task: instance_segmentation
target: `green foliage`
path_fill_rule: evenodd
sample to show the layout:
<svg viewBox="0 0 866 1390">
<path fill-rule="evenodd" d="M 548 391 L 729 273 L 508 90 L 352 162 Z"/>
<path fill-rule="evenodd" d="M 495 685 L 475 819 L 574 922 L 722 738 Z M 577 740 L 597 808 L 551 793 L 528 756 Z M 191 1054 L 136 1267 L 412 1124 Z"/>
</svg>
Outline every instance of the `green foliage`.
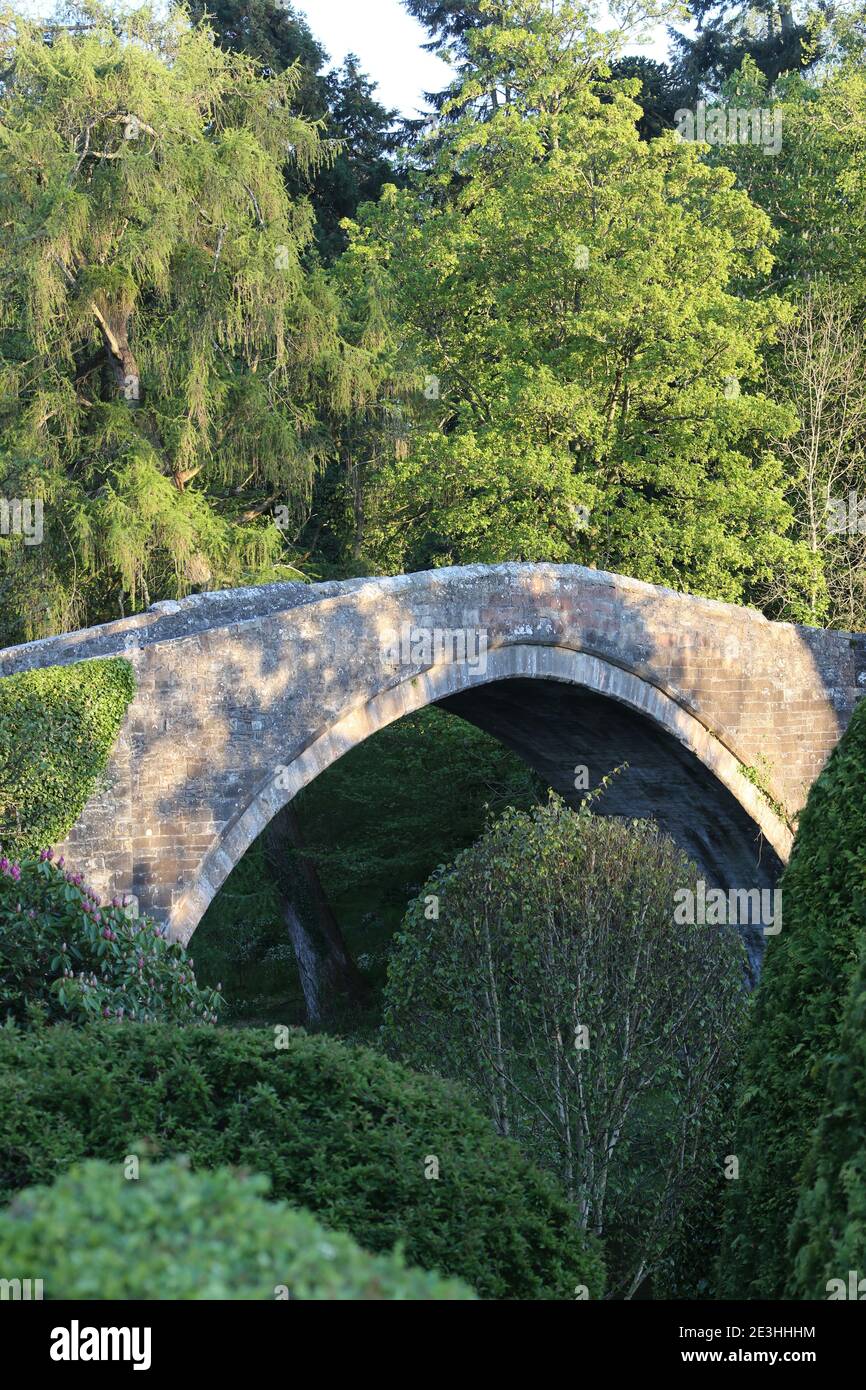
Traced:
<svg viewBox="0 0 866 1390">
<path fill-rule="evenodd" d="M 743 951 L 734 931 L 674 924 L 675 892 L 693 885 L 696 872 L 674 844 L 649 824 L 593 817 L 586 803 L 577 815 L 555 799 L 529 813 L 508 810 L 475 845 L 431 878 L 409 910 L 390 962 L 385 1004 L 384 1042 L 410 1064 L 467 1082 L 502 1134 L 510 1135 L 534 1161 L 557 1172 L 581 1212 L 582 1224 L 603 1237 L 614 1289 L 630 1295 L 650 1276 L 655 1290 L 676 1284 L 678 1258 L 713 1243 L 707 1215 L 720 1189 L 732 1066 L 744 1007 Z"/>
<path fill-rule="evenodd" d="M 751 200 L 769 215 L 778 234 L 775 267 L 766 280 L 795 294 L 822 277 L 846 289 L 861 306 L 866 295 L 866 179 L 864 175 L 864 133 L 866 129 L 866 30 L 842 31 L 834 62 L 825 65 L 818 76 L 789 76 L 771 88 L 748 62 L 728 80 L 724 98 L 730 105 L 771 108 L 782 129 L 781 151 L 769 158 L 753 145 L 726 145 L 717 150 L 714 158 L 734 171 Z"/>
<path fill-rule="evenodd" d="M 848 1271 L 857 1270 L 857 1281 L 863 1279 L 866 1247 L 866 942 L 846 1003 L 838 1042 L 831 1055 L 826 1097 L 805 1166 L 798 1207 L 789 1237 L 792 1272 L 788 1288 L 794 1296 L 806 1299 L 828 1298 L 831 1279 L 842 1280 L 848 1297 Z"/>
<path fill-rule="evenodd" d="M 427 708 L 393 723 L 342 757 L 300 794 L 295 803 L 303 835 L 305 855 L 316 863 L 341 926 L 365 974 L 378 978 L 383 972 L 379 962 L 410 898 L 437 864 L 447 861 L 481 834 L 488 812 L 496 814 L 508 804 L 526 808 L 541 796 L 543 787 L 520 759 L 487 734 L 441 709 Z M 296 983 L 296 966 L 277 898 L 266 868 L 261 844 L 253 845 L 223 886 L 196 931 L 195 948 L 200 978 L 224 981 L 227 999 L 285 992 Z M 305 905 L 296 897 L 293 905 L 302 912 Z"/>
<path fill-rule="evenodd" d="M 361 202 L 377 198 L 383 184 L 396 176 L 388 157 L 398 142 L 393 130 L 397 112 L 386 110 L 374 97 L 375 86 L 360 69 L 356 55 L 348 54 L 341 68 L 321 74 L 329 58 L 313 35 L 306 19 L 284 0 L 194 0 L 187 8 L 194 22 L 211 27 L 219 45 L 229 51 L 246 54 L 263 65 L 264 75 L 281 74 L 297 63 L 296 106 L 309 120 L 321 123 L 322 141 L 333 157 L 305 175 L 289 172 L 289 191 L 309 194 L 316 216 L 316 240 L 324 260 L 329 263 L 344 249 L 346 238 L 341 226 L 342 219 L 354 216 Z"/>
<path fill-rule="evenodd" d="M 814 1129 L 824 1105 L 827 1061 L 838 1053 L 841 1022 L 851 981 L 866 939 L 866 807 L 862 789 L 866 778 L 866 705 L 856 707 L 851 722 L 810 793 L 782 882 L 783 930 L 768 945 L 741 1068 L 738 1134 L 734 1150 L 740 1160 L 740 1181 L 730 1184 L 726 1244 L 721 1269 L 721 1290 L 728 1297 L 779 1298 L 796 1286 L 787 1241 Z M 847 1098 L 851 1104 L 863 1104 L 854 1093 Z"/>
<path fill-rule="evenodd" d="M 214 0 L 207 4 L 199 0 L 193 0 L 185 7 L 194 23 L 209 25 L 221 47 L 231 52 L 248 55 L 261 63 L 267 74 L 281 74 L 298 62 L 302 75 L 302 85 L 299 93 L 300 103 L 305 115 L 316 118 L 321 115 L 315 76 L 327 60 L 327 55 L 313 35 L 306 18 L 285 0 Z"/>
<path fill-rule="evenodd" d="M 328 871 L 328 881 L 337 897 L 368 887 L 400 899 L 401 907 L 434 866 L 471 844 L 483 829 L 488 812 L 496 814 L 510 804 L 525 809 L 539 799 L 543 786 L 517 756 L 489 735 L 457 717 L 437 708 L 427 708 L 391 724 L 344 756 L 301 793 L 297 805 L 304 832 L 305 851 Z"/>
<path fill-rule="evenodd" d="M 60 1026 L 23 1034 L 10 1027 L 0 1030 L 0 1196 L 8 1197 L 22 1187 L 50 1181 L 73 1162 L 92 1156 L 119 1162 L 145 1138 L 161 1157 L 185 1153 L 195 1169 L 240 1165 L 268 1174 L 275 1197 L 319 1214 L 329 1227 L 349 1233 L 365 1250 L 390 1251 L 399 1241 L 408 1263 L 463 1279 L 483 1297 L 541 1298 L 570 1297 L 581 1282 L 594 1297 L 602 1292 L 603 1272 L 596 1246 L 579 1231 L 577 1215 L 553 1180 L 533 1168 L 511 1144 L 499 1138 L 458 1088 L 408 1071 L 371 1050 L 346 1047 L 328 1038 L 283 1029 L 284 1036 L 261 1031 L 94 1024 L 84 1031 Z M 439 1162 L 439 1179 L 424 1177 L 431 1155 Z"/>
<path fill-rule="evenodd" d="M 772 765 L 766 757 L 761 757 L 756 765 L 744 766 L 740 768 L 741 775 L 757 789 L 776 816 L 793 830 L 793 825 L 784 806 L 774 798 L 768 789 L 773 781 L 773 772 Z"/>
<path fill-rule="evenodd" d="M 376 201 L 384 184 L 401 180 L 390 159 L 399 144 L 393 129 L 398 114 L 381 106 L 374 96 L 376 86 L 360 69 L 357 58 L 349 54 L 340 69 L 328 74 L 324 81 L 328 138 L 334 141 L 338 151 L 333 162 L 318 173 L 312 195 L 317 217 L 317 240 L 324 259 L 329 262 L 344 250 L 348 239 L 342 224 L 344 219 L 354 218 L 361 203 Z"/>
<path fill-rule="evenodd" d="M 233 1009 L 239 1004 L 246 1011 L 248 1001 L 266 995 L 283 1001 L 290 990 L 297 994 L 299 1011 L 302 1005 L 296 958 L 282 916 L 277 888 L 269 874 L 262 840 L 258 839 L 250 847 L 224 883 L 195 930 L 195 955 L 198 977 L 210 983 L 223 982 L 227 1007 Z"/>
<path fill-rule="evenodd" d="M 388 571 L 462 562 L 520 560 L 581 562 L 730 601 L 760 601 L 782 574 L 789 579 L 788 613 L 802 617 L 814 559 L 793 539 L 785 476 L 771 443 L 794 428 L 793 414 L 762 391 L 762 353 L 791 312 L 773 296 L 749 297 L 748 287 L 770 271 L 775 233 L 725 169 L 708 165 L 698 146 L 669 135 L 646 143 L 638 133 L 637 81 L 616 83 L 606 75 L 613 40 L 590 27 L 581 6 L 527 0 L 491 0 L 480 7 L 490 22 L 464 36 L 471 56 L 459 98 L 462 114 L 418 149 L 422 172 L 410 190 L 386 190 L 375 209 L 366 209 L 337 275 L 349 295 L 363 283 L 374 314 L 386 307 L 393 327 L 380 349 L 402 371 L 415 370 L 415 394 L 399 446 L 366 468 L 363 554 L 369 566 Z"/>
<path fill-rule="evenodd" d="M 19 1194 L 8 1209 L 0 1211 L 0 1266 L 5 1270 L 40 1270 L 46 1299 L 193 1300 L 316 1299 L 320 1300 L 469 1299 L 473 1294 L 464 1286 L 406 1266 L 399 1253 L 371 1257 L 346 1235 L 326 1230 L 309 1213 L 264 1200 L 270 1186 L 266 1178 L 226 1169 L 193 1174 L 182 1163 L 142 1164 L 139 1175 L 129 1181 L 121 1163 L 93 1161 L 77 1165 L 50 1187 L 31 1188 Z"/>
<path fill-rule="evenodd" d="M 826 58 L 808 75 L 791 75 L 770 87 L 749 61 L 727 81 L 723 99 L 730 107 L 771 109 L 782 148 L 768 158 L 758 146 L 727 144 L 709 153 L 710 162 L 730 168 L 755 204 L 768 212 L 777 235 L 776 264 L 764 278 L 765 290 L 782 290 L 796 307 L 796 316 L 767 355 L 767 380 L 774 399 L 793 405 L 800 420 L 796 434 L 778 443 L 802 539 L 813 554 L 813 589 L 805 609 L 792 608 L 803 621 L 857 631 L 866 626 L 866 544 L 861 533 L 833 519 L 833 509 L 866 492 L 866 390 L 864 386 L 863 316 L 866 311 L 866 163 L 866 17 L 861 7 L 853 15 L 838 14 L 822 35 Z M 785 611 L 786 578 L 780 575 L 773 612 Z M 794 589 L 802 593 L 802 576 L 793 576 Z"/>
<path fill-rule="evenodd" d="M 53 850 L 45 849 L 37 857 L 14 863 L 0 857 L 0 1019 L 51 1021 L 66 1019 L 82 1022 L 97 1018 L 216 1022 L 221 1000 L 217 990 L 199 989 L 184 947 L 168 940 L 150 919 L 131 917 L 126 900 L 116 897 L 106 904 L 83 883 L 82 874 L 65 870 L 63 857 L 53 864 Z"/>
<path fill-rule="evenodd" d="M 857 632 L 866 629 L 866 535 L 857 518 L 857 498 L 866 495 L 866 347 L 863 330 L 866 299 L 857 306 L 856 287 L 836 283 L 828 273 L 812 279 L 805 291 L 797 293 L 797 315 L 783 332 L 770 364 L 774 393 L 793 402 L 800 420 L 796 433 L 780 446 L 791 482 L 791 495 L 801 535 L 819 559 L 823 582 L 815 588 L 810 601 L 809 623 Z"/>
<path fill-rule="evenodd" d="M 687 89 L 690 103 L 708 91 L 718 92 L 732 73 L 748 58 L 771 83 L 785 72 L 795 72 L 816 60 L 811 40 L 812 22 L 817 16 L 806 13 L 796 18 L 791 0 L 690 0 L 689 11 L 698 23 L 697 33 L 672 33 L 675 49 L 674 73 Z"/>
<path fill-rule="evenodd" d="M 367 388 L 363 355 L 339 337 L 337 305 L 313 253 L 314 217 L 308 198 L 287 191 L 286 167 L 303 177 L 328 159 L 317 126 L 295 111 L 300 68 L 266 78 L 252 58 L 216 47 L 211 33 L 176 9 L 167 17 L 87 3 L 71 23 L 52 29 L 7 10 L 0 14 L 0 53 L 4 75 L 0 106 L 0 480 L 4 496 L 44 500 L 44 542 L 30 547 L 11 539 L 0 553 L 0 588 L 6 641 L 121 614 L 198 587 L 285 576 L 292 530 L 302 519 L 326 448 L 325 416 L 359 405 Z"/>
<path fill-rule="evenodd" d="M 135 679 L 131 665 L 120 657 L 20 673 L 0 679 L 0 842 L 8 854 L 25 854 L 64 839 L 92 793 L 105 766 L 127 708 L 135 693 Z"/>
</svg>

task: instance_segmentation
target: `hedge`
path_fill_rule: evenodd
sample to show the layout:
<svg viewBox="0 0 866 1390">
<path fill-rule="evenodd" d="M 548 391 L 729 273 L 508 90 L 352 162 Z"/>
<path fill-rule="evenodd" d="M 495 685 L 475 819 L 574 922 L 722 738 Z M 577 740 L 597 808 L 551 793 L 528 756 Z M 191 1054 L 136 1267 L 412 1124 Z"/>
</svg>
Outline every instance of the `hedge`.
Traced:
<svg viewBox="0 0 866 1390">
<path fill-rule="evenodd" d="M 856 707 L 851 722 L 810 793 L 782 882 L 783 928 L 768 946 L 744 1055 L 740 1088 L 738 1137 L 735 1148 L 740 1161 L 740 1180 L 730 1183 L 720 1287 L 723 1297 L 781 1298 L 794 1289 L 788 1238 L 814 1130 L 824 1103 L 828 1059 L 836 1051 L 848 992 L 866 935 L 866 702 Z"/>
<path fill-rule="evenodd" d="M 804 1299 L 827 1299 L 833 1291 L 836 1297 L 851 1297 L 849 1271 L 856 1271 L 856 1283 L 866 1277 L 866 952 L 865 948 L 847 1002 L 839 1043 L 831 1064 L 822 1115 L 814 1136 L 790 1238 L 792 1273 L 789 1292 Z"/>
<path fill-rule="evenodd" d="M 132 666 L 121 657 L 80 662 L 66 667 L 49 667 L 0 678 L 0 841 L 6 854 L 17 856 L 34 852 L 64 839 L 97 785 L 100 773 L 104 770 L 128 706 L 136 691 Z"/>
<path fill-rule="evenodd" d="M 510 1141 L 501 1139 L 455 1085 L 417 1074 L 371 1050 L 294 1030 L 234 1030 L 149 1024 L 94 1024 L 75 1029 L 65 1024 L 23 1032 L 12 1024 L 0 1029 L 0 1199 L 26 1186 L 49 1182 L 75 1162 L 91 1157 L 117 1161 L 146 1149 L 161 1158 L 184 1153 L 197 1170 L 237 1164 L 268 1175 L 276 1198 L 315 1212 L 330 1227 L 348 1233 L 367 1251 L 391 1251 L 399 1241 L 410 1264 L 462 1279 L 485 1298 L 572 1298 L 580 1285 L 594 1298 L 603 1292 L 603 1268 L 596 1244 L 579 1231 L 576 1212 L 554 1180 L 533 1167 Z"/>
<path fill-rule="evenodd" d="M 44 1299 L 181 1300 L 392 1300 L 471 1299 L 467 1286 L 406 1266 L 401 1254 L 369 1255 L 345 1234 L 328 1231 L 309 1213 L 264 1200 L 270 1184 L 266 1178 L 226 1169 L 194 1174 L 182 1163 L 142 1164 L 136 1177 L 128 1177 L 121 1164 L 91 1161 L 78 1165 L 51 1186 L 26 1189 L 0 1216 L 0 1270 L 40 1272 Z"/>
</svg>

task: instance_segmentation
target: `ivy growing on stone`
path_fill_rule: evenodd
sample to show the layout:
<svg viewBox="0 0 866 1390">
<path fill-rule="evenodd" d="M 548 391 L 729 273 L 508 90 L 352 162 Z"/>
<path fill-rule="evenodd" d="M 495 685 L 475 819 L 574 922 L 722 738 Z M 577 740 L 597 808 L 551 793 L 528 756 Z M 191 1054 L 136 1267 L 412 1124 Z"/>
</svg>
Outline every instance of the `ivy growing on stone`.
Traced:
<svg viewBox="0 0 866 1390">
<path fill-rule="evenodd" d="M 106 765 L 127 708 L 135 693 L 135 678 L 131 665 L 124 658 L 109 658 L 19 673 L 0 679 L 0 843 L 7 857 L 33 853 L 64 838 L 93 792 Z"/>
</svg>

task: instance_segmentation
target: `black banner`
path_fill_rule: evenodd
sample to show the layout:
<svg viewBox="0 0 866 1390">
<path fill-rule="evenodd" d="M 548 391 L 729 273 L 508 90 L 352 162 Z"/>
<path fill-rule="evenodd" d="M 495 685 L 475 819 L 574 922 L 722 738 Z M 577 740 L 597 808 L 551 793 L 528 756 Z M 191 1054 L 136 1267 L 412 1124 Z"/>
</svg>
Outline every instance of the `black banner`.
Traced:
<svg viewBox="0 0 866 1390">
<path fill-rule="evenodd" d="M 612 1377 L 624 1371 L 698 1371 L 708 1366 L 767 1370 L 800 1366 L 827 1373 L 855 1363 L 861 1349 L 864 1321 L 857 1300 L 799 1303 L 732 1303 L 612 1302 L 456 1304 L 453 1324 L 442 1305 L 396 1304 L 387 1309 L 289 1300 L 272 1304 L 196 1302 L 1 1302 L 0 1317 L 6 1362 L 62 1380 L 71 1376 L 92 1378 L 102 1371 L 134 1375 L 233 1374 L 301 1373 L 311 1355 L 325 1368 L 360 1371 L 362 1358 L 381 1372 L 389 1367 L 389 1349 L 375 1340 L 408 1331 L 423 1338 L 418 1372 L 427 1383 L 439 1366 L 448 1376 L 476 1354 L 488 1371 L 503 1357 L 511 1358 L 522 1340 L 540 1371 L 552 1358 L 572 1361 L 572 1375 L 582 1378 L 591 1363 L 597 1378 L 600 1361 Z M 406 1377 L 406 1359 L 402 1353 L 390 1374 Z M 575 1338 L 568 1342 L 538 1342 L 539 1335 Z"/>
</svg>

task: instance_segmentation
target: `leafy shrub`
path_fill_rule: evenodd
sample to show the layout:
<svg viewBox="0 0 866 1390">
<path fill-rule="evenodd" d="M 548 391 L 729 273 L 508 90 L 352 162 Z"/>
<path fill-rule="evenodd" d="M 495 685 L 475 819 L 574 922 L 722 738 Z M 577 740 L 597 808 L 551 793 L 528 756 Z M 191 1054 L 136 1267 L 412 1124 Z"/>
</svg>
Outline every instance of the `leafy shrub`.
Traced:
<svg viewBox="0 0 866 1390">
<path fill-rule="evenodd" d="M 655 1291 L 671 1280 L 676 1254 L 709 1237 L 707 1208 L 722 1185 L 726 1102 L 745 999 L 742 946 L 733 930 L 675 924 L 675 893 L 694 882 L 695 869 L 673 842 L 650 825 L 592 816 L 586 803 L 576 815 L 554 797 L 529 814 L 509 809 L 474 846 L 432 877 L 410 908 L 389 965 L 384 1032 L 385 1044 L 408 1063 L 466 1081 L 501 1133 L 510 1135 L 532 1160 L 557 1173 L 589 1228 L 603 1235 L 613 1287 L 630 1296 L 651 1276 Z M 431 901 L 438 901 L 438 918 L 431 919 Z"/>
<path fill-rule="evenodd" d="M 191 962 L 181 944 L 169 942 L 151 920 L 130 918 L 124 900 L 116 897 L 106 905 L 82 881 L 82 875 L 65 869 L 62 855 L 55 865 L 52 849 L 17 864 L 0 857 L 0 1019 L 10 1016 L 22 1022 L 35 1017 L 50 1022 L 64 1018 L 79 1021 L 100 1017 L 216 1022 L 221 1000 L 218 991 L 198 989 Z"/>
<path fill-rule="evenodd" d="M 788 1289 L 794 1296 L 806 1299 L 827 1298 L 829 1281 L 843 1279 L 847 1298 L 848 1272 L 856 1269 L 858 1281 L 866 1275 L 866 948 L 848 996 L 839 1042 L 829 1069 L 827 1092 L 807 1163 L 790 1239 L 793 1272 Z"/>
<path fill-rule="evenodd" d="M 782 879 L 783 929 L 768 945 L 743 1059 L 740 1083 L 738 1135 L 735 1150 L 740 1160 L 740 1180 L 730 1185 L 724 1256 L 720 1274 L 722 1292 L 728 1297 L 783 1298 L 792 1278 L 788 1239 L 813 1130 L 824 1104 L 827 1058 L 836 1052 L 848 989 L 866 936 L 866 801 L 866 701 L 856 708 L 847 730 L 809 794 L 788 865 Z"/>
<path fill-rule="evenodd" d="M 135 677 L 128 661 L 112 657 L 20 673 L 0 679 L 0 840 L 7 855 L 23 856 L 64 838 L 90 797 L 105 766 L 135 689 Z"/>
<path fill-rule="evenodd" d="M 399 1241 L 409 1263 L 463 1279 L 482 1296 L 530 1299 L 573 1296 L 576 1285 L 584 1284 L 593 1298 L 603 1291 L 603 1271 L 595 1244 L 579 1230 L 576 1214 L 553 1179 L 533 1168 L 512 1144 L 497 1137 L 461 1091 L 447 1083 L 417 1075 L 369 1049 L 349 1048 L 324 1035 L 150 1025 L 114 1026 L 97 1023 L 81 1030 L 65 1026 L 22 1032 L 11 1025 L 0 1029 L 0 1198 L 35 1183 L 46 1183 L 80 1159 L 97 1157 L 119 1162 L 145 1139 L 160 1158 L 184 1153 L 196 1169 L 240 1165 L 269 1175 L 275 1197 L 317 1213 L 329 1227 L 347 1232 L 367 1251 L 390 1251 Z M 435 1159 L 440 1177 L 425 1177 Z"/>
<path fill-rule="evenodd" d="M 345 1234 L 328 1231 L 309 1213 L 264 1200 L 269 1180 L 226 1169 L 194 1174 L 182 1163 L 141 1164 L 139 1179 L 127 1180 L 121 1165 L 91 1160 L 75 1167 L 49 1187 L 29 1188 L 0 1213 L 0 1267 L 5 1271 L 40 1271 L 46 1299 L 246 1300 L 283 1298 L 323 1300 L 468 1299 L 473 1295 L 462 1283 L 441 1281 L 436 1275 L 406 1267 L 401 1254 L 371 1256 Z"/>
</svg>

